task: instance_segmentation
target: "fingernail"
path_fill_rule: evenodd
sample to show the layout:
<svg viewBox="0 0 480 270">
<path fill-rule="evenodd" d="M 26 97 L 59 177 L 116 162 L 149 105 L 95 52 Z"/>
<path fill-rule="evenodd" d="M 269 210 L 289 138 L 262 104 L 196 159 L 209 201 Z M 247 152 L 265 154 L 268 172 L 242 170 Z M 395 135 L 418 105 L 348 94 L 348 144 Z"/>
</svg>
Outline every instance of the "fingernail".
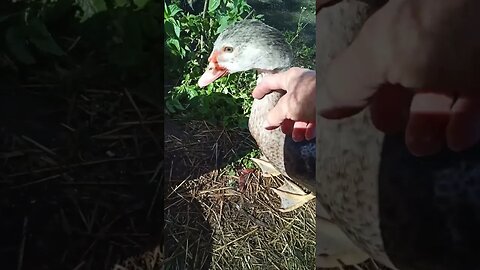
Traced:
<svg viewBox="0 0 480 270">
<path fill-rule="evenodd" d="M 272 130 L 278 127 L 279 126 L 274 126 L 270 124 L 266 119 L 263 123 L 263 127 L 268 130 Z"/>
<path fill-rule="evenodd" d="M 307 140 L 311 140 L 315 138 L 316 137 L 316 133 L 315 131 L 310 133 L 309 133 L 305 135 L 305 139 Z"/>
<path fill-rule="evenodd" d="M 301 142 L 305 139 L 303 138 L 298 136 L 292 135 L 292 138 L 294 142 Z"/>
</svg>

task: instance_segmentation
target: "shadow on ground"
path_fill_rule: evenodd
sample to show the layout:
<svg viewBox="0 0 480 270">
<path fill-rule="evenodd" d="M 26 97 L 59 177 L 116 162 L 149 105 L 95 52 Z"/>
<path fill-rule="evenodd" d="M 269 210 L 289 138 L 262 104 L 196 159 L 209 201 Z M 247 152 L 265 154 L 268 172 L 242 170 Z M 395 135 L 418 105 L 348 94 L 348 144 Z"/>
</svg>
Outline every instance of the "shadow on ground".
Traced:
<svg viewBox="0 0 480 270">
<path fill-rule="evenodd" d="M 206 270 L 210 269 L 212 257 L 212 246 L 213 242 L 212 235 L 212 228 L 203 213 L 200 203 L 196 200 L 190 200 L 176 193 L 177 192 L 182 192 L 177 190 L 167 196 L 165 203 L 165 227 L 164 232 L 166 237 L 164 242 L 165 252 L 165 262 L 164 260 L 165 269 L 191 269 Z M 172 187 L 167 185 L 166 190 L 171 191 Z"/>
<path fill-rule="evenodd" d="M 252 149 L 253 143 L 247 131 L 224 131 L 203 121 L 178 122 L 171 120 L 165 120 L 165 177 L 166 181 L 165 206 L 165 261 L 166 269 L 210 269 L 212 257 L 213 232 L 205 210 L 195 195 L 204 192 L 204 187 L 195 180 L 208 178 L 211 174 L 224 169 L 226 164 Z"/>
<path fill-rule="evenodd" d="M 42 88 L 22 89 L 0 89 L 0 240 L 0 261 L 3 269 L 74 269 L 78 270 L 125 269 L 159 269 L 161 257 L 160 239 L 163 222 L 161 185 L 162 167 L 161 156 L 162 146 L 154 134 L 160 134 L 161 120 L 157 110 L 143 103 L 134 95 L 127 91 L 89 90 L 72 93 Z"/>
</svg>

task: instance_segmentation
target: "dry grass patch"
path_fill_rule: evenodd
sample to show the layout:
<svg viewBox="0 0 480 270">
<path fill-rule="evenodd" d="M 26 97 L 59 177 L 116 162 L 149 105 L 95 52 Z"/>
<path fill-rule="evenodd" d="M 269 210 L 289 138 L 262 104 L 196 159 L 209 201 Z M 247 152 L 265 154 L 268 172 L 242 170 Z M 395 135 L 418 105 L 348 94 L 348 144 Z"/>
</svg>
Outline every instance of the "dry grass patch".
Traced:
<svg viewBox="0 0 480 270">
<path fill-rule="evenodd" d="M 200 122 L 193 121 L 183 125 L 179 125 L 172 122 L 166 124 L 166 179 L 168 183 L 165 196 L 165 269 L 315 269 L 315 206 L 313 202 L 291 213 L 281 213 L 275 209 L 279 204 L 279 200 L 269 188 L 281 186 L 281 178 L 262 178 L 259 171 L 247 169 L 245 165 L 227 166 L 234 159 L 256 147 L 248 132 L 239 130 L 225 130 Z"/>
</svg>

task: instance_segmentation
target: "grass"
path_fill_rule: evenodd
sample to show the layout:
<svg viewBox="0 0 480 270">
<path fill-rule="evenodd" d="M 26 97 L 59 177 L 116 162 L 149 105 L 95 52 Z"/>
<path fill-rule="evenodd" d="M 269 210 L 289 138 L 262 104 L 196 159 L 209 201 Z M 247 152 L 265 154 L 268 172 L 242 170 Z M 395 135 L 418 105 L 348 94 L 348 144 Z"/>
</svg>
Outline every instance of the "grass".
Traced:
<svg viewBox="0 0 480 270">
<path fill-rule="evenodd" d="M 223 166 L 255 146 L 247 131 L 239 130 L 227 130 L 215 127 L 205 122 L 192 122 L 166 129 L 175 130 L 176 134 L 166 134 L 167 172 L 166 179 L 169 184 L 165 197 L 165 212 L 166 254 L 165 269 L 313 269 L 315 264 L 315 207 L 313 202 L 291 213 L 284 214 L 275 209 L 279 204 L 278 197 L 268 188 L 281 186 L 281 179 L 261 177 L 258 170 L 250 170 L 238 165 L 235 175 L 230 175 L 228 167 Z"/>
<path fill-rule="evenodd" d="M 165 251 L 163 265 L 165 269 L 315 269 L 315 225 L 315 202 L 311 201 L 306 205 L 290 213 L 281 213 L 276 208 L 279 204 L 279 199 L 269 188 L 281 186 L 282 179 L 262 177 L 258 170 L 245 168 L 249 165 L 245 163 L 234 162 L 256 146 L 246 130 L 220 128 L 203 121 L 191 121 L 187 122 L 165 121 L 166 138 L 165 178 L 167 185 L 165 189 Z M 374 270 L 385 269 L 370 260 L 358 266 L 344 267 L 345 270 Z M 322 267 L 317 270 L 328 270 Z"/>
</svg>

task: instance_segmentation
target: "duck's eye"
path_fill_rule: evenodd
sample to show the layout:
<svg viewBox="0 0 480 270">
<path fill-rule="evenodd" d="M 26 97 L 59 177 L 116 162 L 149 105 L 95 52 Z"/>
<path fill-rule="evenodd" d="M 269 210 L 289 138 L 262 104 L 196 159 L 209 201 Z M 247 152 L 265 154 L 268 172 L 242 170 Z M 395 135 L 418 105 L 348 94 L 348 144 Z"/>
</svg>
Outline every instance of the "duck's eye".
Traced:
<svg viewBox="0 0 480 270">
<path fill-rule="evenodd" d="M 223 49 L 223 51 L 229 53 L 233 52 L 233 47 L 227 46 L 226 45 Z"/>
</svg>

